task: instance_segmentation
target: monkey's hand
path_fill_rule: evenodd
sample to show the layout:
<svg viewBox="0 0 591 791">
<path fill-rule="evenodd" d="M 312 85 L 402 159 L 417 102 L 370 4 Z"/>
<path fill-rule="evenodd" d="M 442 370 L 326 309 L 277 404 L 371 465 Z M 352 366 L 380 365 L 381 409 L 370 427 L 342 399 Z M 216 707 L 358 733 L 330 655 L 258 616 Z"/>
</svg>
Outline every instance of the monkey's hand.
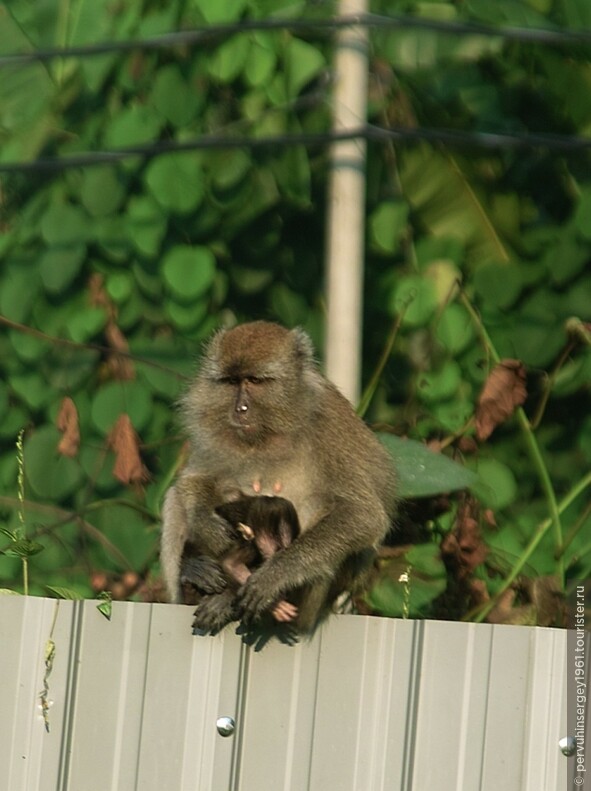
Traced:
<svg viewBox="0 0 591 791">
<path fill-rule="evenodd" d="M 227 578 L 220 564 L 211 558 L 204 556 L 198 556 L 196 557 L 183 557 L 181 565 L 181 572 L 180 579 L 182 583 L 188 583 L 192 585 L 200 591 L 206 594 L 213 594 L 220 593 L 227 587 Z"/>
<path fill-rule="evenodd" d="M 299 642 L 299 635 L 297 630 L 292 624 L 286 623 L 278 623 L 270 619 L 261 621 L 255 625 L 245 625 L 242 621 L 236 630 L 236 634 L 240 636 L 243 643 L 253 647 L 255 652 L 261 651 L 271 639 L 275 638 L 285 645 L 294 646 Z"/>
<path fill-rule="evenodd" d="M 266 562 L 252 573 L 239 592 L 240 601 L 241 619 L 246 625 L 259 620 L 262 614 L 272 609 L 281 599 L 285 591 L 283 580 L 275 578 L 273 571 L 274 557 Z"/>
<path fill-rule="evenodd" d="M 229 623 L 238 619 L 238 609 L 236 596 L 234 590 L 227 589 L 221 593 L 203 597 L 195 611 L 192 630 L 195 635 L 217 634 Z"/>
</svg>

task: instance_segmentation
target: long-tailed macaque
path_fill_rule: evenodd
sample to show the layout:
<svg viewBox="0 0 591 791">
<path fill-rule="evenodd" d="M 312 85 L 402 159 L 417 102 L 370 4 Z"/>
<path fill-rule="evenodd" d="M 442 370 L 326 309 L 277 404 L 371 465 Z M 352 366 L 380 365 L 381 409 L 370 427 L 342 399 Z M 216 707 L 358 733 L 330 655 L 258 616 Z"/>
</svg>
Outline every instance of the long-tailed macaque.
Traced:
<svg viewBox="0 0 591 791">
<path fill-rule="evenodd" d="M 389 529 L 395 506 L 395 476 L 390 456 L 336 388 L 318 372 L 309 338 L 300 328 L 290 331 L 274 323 L 254 322 L 217 332 L 207 347 L 197 377 L 182 401 L 182 414 L 191 445 L 190 461 L 168 493 L 164 502 L 161 563 L 171 601 L 181 602 L 181 575 L 197 588 L 212 591 L 200 601 L 194 615 L 198 631 L 217 631 L 239 615 L 245 624 L 252 624 L 293 591 L 297 596 L 297 614 L 293 623 L 300 632 L 309 633 L 372 558 L 376 548 Z M 224 579 L 221 561 L 235 546 L 235 529 L 218 511 L 228 500 L 228 491 L 246 495 L 282 496 L 294 505 L 302 531 L 289 546 L 265 560 L 243 583 L 238 597 Z"/>
<path fill-rule="evenodd" d="M 300 523 L 295 509 L 291 503 L 283 497 L 247 496 L 240 496 L 235 500 L 231 500 L 216 508 L 216 513 L 232 525 L 235 531 L 235 543 L 219 560 L 220 565 L 227 576 L 227 580 L 218 577 L 217 586 L 211 587 L 211 582 L 203 593 L 221 592 L 228 584 L 234 587 L 234 598 L 239 588 L 250 577 L 252 570 L 281 550 L 289 546 L 300 533 Z M 205 558 L 185 558 L 182 563 L 181 581 L 194 587 L 194 582 L 198 585 L 202 575 L 199 570 L 200 564 L 208 563 Z M 271 614 L 276 621 L 285 622 L 293 621 L 298 611 L 296 605 L 283 599 L 271 609 Z"/>
</svg>

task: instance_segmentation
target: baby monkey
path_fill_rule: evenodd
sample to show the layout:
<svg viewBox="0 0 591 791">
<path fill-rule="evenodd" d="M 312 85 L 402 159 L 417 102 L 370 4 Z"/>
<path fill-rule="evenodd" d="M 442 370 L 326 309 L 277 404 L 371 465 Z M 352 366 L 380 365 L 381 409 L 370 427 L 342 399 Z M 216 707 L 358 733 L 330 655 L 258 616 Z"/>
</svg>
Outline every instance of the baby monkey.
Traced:
<svg viewBox="0 0 591 791">
<path fill-rule="evenodd" d="M 229 577 L 241 586 L 250 577 L 252 570 L 281 550 L 287 548 L 300 533 L 300 523 L 294 506 L 289 500 L 276 496 L 241 496 L 237 499 L 228 501 L 215 509 L 216 513 L 227 521 L 237 532 L 236 545 L 226 552 L 220 560 L 220 564 Z M 291 622 L 297 617 L 298 611 L 295 605 L 285 600 L 280 600 L 269 610 L 277 622 Z"/>
</svg>

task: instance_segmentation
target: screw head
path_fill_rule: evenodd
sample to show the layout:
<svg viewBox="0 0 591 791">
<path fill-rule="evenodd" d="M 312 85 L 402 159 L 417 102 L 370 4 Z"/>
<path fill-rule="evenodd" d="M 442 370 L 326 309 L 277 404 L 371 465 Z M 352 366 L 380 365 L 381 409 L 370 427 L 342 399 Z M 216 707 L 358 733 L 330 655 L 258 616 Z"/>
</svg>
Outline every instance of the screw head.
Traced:
<svg viewBox="0 0 591 791">
<path fill-rule="evenodd" d="M 574 755 L 576 748 L 576 742 L 574 737 L 570 736 L 564 736 L 559 741 L 559 747 L 563 755 L 567 757 Z"/>
<path fill-rule="evenodd" d="M 216 722 L 217 731 L 221 736 L 226 737 L 233 735 L 235 728 L 235 721 L 232 717 L 224 715 L 219 717 Z"/>
</svg>

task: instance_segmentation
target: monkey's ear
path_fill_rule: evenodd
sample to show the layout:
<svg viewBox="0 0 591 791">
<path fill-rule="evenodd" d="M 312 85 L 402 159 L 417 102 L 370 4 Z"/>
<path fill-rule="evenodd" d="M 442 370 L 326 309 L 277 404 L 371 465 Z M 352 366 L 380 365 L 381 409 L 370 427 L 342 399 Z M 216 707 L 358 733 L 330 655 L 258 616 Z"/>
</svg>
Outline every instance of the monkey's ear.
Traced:
<svg viewBox="0 0 591 791">
<path fill-rule="evenodd" d="M 220 371 L 218 362 L 220 357 L 220 351 L 222 340 L 228 329 L 222 328 L 215 332 L 211 338 L 204 344 L 201 359 L 201 374 L 214 379 L 220 375 Z"/>
<path fill-rule="evenodd" d="M 315 363 L 314 348 L 311 339 L 304 329 L 300 327 L 297 327 L 290 331 L 290 333 L 294 349 L 298 358 L 304 363 Z"/>
</svg>

